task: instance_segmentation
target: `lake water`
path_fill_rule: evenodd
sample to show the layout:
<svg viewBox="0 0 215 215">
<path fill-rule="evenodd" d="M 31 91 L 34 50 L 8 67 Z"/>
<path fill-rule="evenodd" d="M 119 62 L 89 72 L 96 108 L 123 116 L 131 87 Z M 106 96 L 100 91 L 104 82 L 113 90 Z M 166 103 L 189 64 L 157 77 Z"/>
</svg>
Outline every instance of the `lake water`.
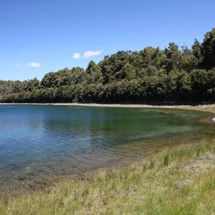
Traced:
<svg viewBox="0 0 215 215">
<path fill-rule="evenodd" d="M 11 105 L 4 105 L 0 107 L 0 194 L 10 191 L 19 190 L 32 190 L 41 188 L 53 181 L 64 176 L 75 174 L 79 174 L 85 171 L 100 167 L 118 164 L 119 162 L 146 156 L 166 146 L 184 143 L 188 144 L 193 141 L 201 139 L 210 138 L 214 135 L 214 125 L 209 123 L 202 123 L 200 119 L 212 117 L 210 113 L 206 113 L 193 111 L 162 109 L 91 108 L 85 107 L 55 106 Z"/>
</svg>

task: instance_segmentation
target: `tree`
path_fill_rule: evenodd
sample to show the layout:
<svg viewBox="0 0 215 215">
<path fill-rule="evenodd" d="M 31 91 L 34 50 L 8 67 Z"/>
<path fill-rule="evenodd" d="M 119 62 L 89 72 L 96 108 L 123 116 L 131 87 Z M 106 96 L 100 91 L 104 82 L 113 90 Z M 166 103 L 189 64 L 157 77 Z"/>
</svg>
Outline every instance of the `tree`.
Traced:
<svg viewBox="0 0 215 215">
<path fill-rule="evenodd" d="M 177 69 L 181 69 L 182 55 L 182 54 L 178 47 L 175 43 L 169 43 L 169 45 L 168 49 L 165 49 L 165 52 L 167 57 L 166 64 L 168 73 L 169 72 L 172 70 Z"/>
<path fill-rule="evenodd" d="M 191 79 L 192 93 L 192 97 L 194 100 L 195 101 L 206 101 L 208 100 L 208 96 L 207 92 L 211 87 L 209 85 L 210 80 L 209 79 L 208 72 L 205 70 L 199 69 L 195 69 L 197 70 L 193 70 L 191 74 Z"/>
<path fill-rule="evenodd" d="M 199 41 L 195 39 L 194 43 L 192 47 L 192 53 L 193 53 L 196 64 L 195 63 L 196 67 L 198 67 L 199 69 L 201 62 L 202 64 L 202 57 L 203 59 L 202 52 L 202 46 Z"/>
<path fill-rule="evenodd" d="M 201 51 L 203 57 L 202 62 L 202 68 L 209 70 L 215 67 L 215 29 L 214 27 L 211 31 L 206 33 L 204 39 L 204 40 L 202 44 Z"/>
<path fill-rule="evenodd" d="M 87 78 L 86 76 L 87 82 L 88 83 L 102 83 L 103 80 L 102 76 L 101 69 L 94 61 L 90 61 L 86 70 Z"/>
</svg>

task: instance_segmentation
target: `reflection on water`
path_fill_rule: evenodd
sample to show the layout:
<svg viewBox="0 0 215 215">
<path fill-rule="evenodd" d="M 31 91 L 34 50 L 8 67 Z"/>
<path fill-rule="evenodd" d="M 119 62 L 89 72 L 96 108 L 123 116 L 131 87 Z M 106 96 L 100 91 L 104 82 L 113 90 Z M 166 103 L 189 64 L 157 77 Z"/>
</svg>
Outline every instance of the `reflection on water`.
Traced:
<svg viewBox="0 0 215 215">
<path fill-rule="evenodd" d="M 179 144 L 183 142 L 188 143 L 196 139 L 200 139 L 210 137 L 213 133 L 213 125 L 209 123 L 202 123 L 199 119 L 209 117 L 211 114 L 205 113 L 177 110 L 145 109 L 88 108 L 84 107 L 78 108 L 74 107 L 44 106 L 0 106 L 0 183 L 0 193 L 10 190 L 37 189 L 62 176 L 81 173 L 81 172 L 103 166 L 113 165 L 123 160 L 145 155 L 152 152 L 165 145 Z"/>
</svg>

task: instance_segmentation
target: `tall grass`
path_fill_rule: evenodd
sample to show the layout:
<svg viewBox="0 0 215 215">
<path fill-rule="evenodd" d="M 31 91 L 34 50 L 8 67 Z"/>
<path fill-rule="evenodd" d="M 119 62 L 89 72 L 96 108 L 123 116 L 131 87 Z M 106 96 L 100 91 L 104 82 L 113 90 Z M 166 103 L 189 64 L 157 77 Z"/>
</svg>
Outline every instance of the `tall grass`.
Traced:
<svg viewBox="0 0 215 215">
<path fill-rule="evenodd" d="M 215 214 L 215 206 L 214 202 L 215 184 L 214 160 L 212 159 L 208 160 L 203 158 L 210 155 L 214 159 L 215 148 L 215 142 L 202 142 L 191 146 L 188 145 L 179 147 L 161 152 L 147 161 L 139 161 L 130 165 L 119 168 L 113 168 L 110 170 L 100 170 L 96 172 L 87 174 L 82 180 L 68 180 L 56 184 L 51 190 L 13 198 L 0 202 L 0 215 L 50 215 L 73 215 L 102 214 L 109 215 L 126 214 L 133 215 L 137 214 L 160 215 L 210 215 Z M 189 166 L 197 161 L 203 163 L 208 161 L 210 165 L 205 168 L 203 164 L 202 167 L 198 172 L 193 171 Z"/>
</svg>

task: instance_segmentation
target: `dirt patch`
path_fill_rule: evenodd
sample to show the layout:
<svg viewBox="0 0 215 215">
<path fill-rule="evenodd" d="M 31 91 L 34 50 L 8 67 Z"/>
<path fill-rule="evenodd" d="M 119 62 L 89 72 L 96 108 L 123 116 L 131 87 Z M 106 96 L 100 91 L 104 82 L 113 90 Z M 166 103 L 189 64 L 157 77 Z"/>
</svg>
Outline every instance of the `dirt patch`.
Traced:
<svg viewBox="0 0 215 215">
<path fill-rule="evenodd" d="M 198 158 L 184 166 L 182 169 L 182 171 L 198 173 L 203 171 L 212 170 L 210 169 L 215 169 L 215 155 L 213 154 L 209 154 Z"/>
</svg>

